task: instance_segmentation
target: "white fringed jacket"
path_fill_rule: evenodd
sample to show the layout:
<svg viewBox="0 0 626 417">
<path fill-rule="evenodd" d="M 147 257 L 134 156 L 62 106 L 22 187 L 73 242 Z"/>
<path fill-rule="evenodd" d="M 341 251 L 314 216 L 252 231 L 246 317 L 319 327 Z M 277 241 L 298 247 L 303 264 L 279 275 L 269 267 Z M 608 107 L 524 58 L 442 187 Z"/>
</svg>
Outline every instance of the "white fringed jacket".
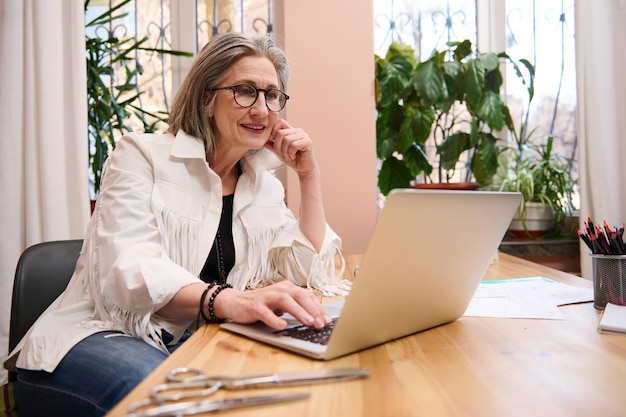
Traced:
<svg viewBox="0 0 626 417">
<path fill-rule="evenodd" d="M 167 352 L 160 335 L 164 329 L 178 339 L 191 322 L 166 320 L 156 313 L 183 287 L 199 281 L 199 274 L 210 251 L 218 227 L 222 206 L 221 179 L 207 166 L 203 142 L 181 131 L 177 135 L 129 134 L 121 139 L 108 161 L 101 189 L 74 274 L 67 288 L 34 325 L 15 351 L 21 350 L 17 363 L 18 368 L 53 371 L 65 354 L 82 339 L 101 330 L 121 330 Z M 233 232 L 236 260 L 227 280 L 237 289 L 254 288 L 285 278 L 297 284 L 343 294 L 349 289 L 348 284 L 340 279 L 343 267 L 340 251 L 341 240 L 328 225 L 322 250 L 318 253 L 300 230 L 298 222 L 284 203 L 284 188 L 270 171 L 281 165 L 279 159 L 268 150 L 251 151 L 241 162 L 242 173 L 236 187 L 233 205 Z M 341 259 L 340 268 L 335 268 L 335 259 Z"/>
</svg>

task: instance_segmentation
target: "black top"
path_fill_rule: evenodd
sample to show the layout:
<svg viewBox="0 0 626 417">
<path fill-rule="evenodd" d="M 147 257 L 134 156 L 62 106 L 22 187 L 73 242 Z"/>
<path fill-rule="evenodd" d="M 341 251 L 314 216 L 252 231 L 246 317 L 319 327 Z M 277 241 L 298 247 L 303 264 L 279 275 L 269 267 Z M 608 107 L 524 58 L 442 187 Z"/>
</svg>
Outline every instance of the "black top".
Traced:
<svg viewBox="0 0 626 417">
<path fill-rule="evenodd" d="M 223 196 L 223 204 L 222 211 L 217 233 L 211 250 L 203 268 L 200 274 L 200 278 L 205 282 L 209 282 L 216 281 L 221 284 L 225 283 L 228 274 L 234 265 L 235 261 L 235 251 L 232 232 L 232 224 L 233 204 L 234 194 Z"/>
</svg>

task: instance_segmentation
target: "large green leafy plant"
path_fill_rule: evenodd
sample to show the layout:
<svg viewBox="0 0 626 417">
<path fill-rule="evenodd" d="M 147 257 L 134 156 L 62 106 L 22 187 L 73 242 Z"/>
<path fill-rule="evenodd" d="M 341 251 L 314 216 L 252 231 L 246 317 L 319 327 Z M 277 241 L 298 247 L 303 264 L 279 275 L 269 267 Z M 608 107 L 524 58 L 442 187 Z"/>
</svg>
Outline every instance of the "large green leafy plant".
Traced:
<svg viewBox="0 0 626 417">
<path fill-rule="evenodd" d="M 460 177 L 465 181 L 475 181 L 484 186 L 488 186 L 498 167 L 498 132 L 512 125 L 510 114 L 500 95 L 503 79 L 500 67 L 500 58 L 509 58 L 505 53 L 474 54 L 470 40 L 452 42 L 446 50 L 436 51 L 426 61 L 418 62 L 413 47 L 400 43 L 391 43 L 385 58 L 375 56 L 377 128 L 377 156 L 382 162 L 378 177 L 379 188 L 385 196 L 392 188 L 408 188 L 421 173 L 427 182 L 451 182 L 462 156 L 466 155 L 465 173 Z M 433 141 L 435 152 L 434 158 L 429 158 L 426 141 Z"/>
<path fill-rule="evenodd" d="M 139 77 L 143 72 L 143 68 L 137 57 L 138 50 L 181 56 L 192 56 L 193 53 L 145 47 L 148 37 L 139 38 L 132 36 L 118 38 L 109 33 L 109 37 L 101 38 L 95 34 L 97 28 L 115 25 L 128 15 L 121 10 L 131 1 L 126 0 L 86 23 L 86 50 L 88 118 L 89 160 L 94 187 L 93 192 L 94 197 L 99 191 L 100 180 L 105 161 L 111 151 L 115 148 L 116 138 L 132 130 L 134 125 L 141 125 L 144 132 L 156 132 L 159 123 L 168 121 L 166 111 L 150 112 L 141 107 L 140 98 L 143 94 L 138 83 Z M 84 7 L 86 12 L 91 0 L 85 0 Z"/>
</svg>

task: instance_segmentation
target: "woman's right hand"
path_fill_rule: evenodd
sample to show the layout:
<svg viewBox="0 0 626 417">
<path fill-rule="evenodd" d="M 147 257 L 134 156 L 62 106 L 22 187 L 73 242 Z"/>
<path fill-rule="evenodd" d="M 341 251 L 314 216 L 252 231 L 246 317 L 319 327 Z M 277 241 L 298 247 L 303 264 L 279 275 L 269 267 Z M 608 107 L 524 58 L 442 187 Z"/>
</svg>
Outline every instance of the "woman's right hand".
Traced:
<svg viewBox="0 0 626 417">
<path fill-rule="evenodd" d="M 326 312 L 313 292 L 307 289 L 298 286 L 287 280 L 284 280 L 266 287 L 252 290 L 241 291 L 230 288 L 223 289 L 215 299 L 214 306 L 215 315 L 220 318 L 227 319 L 240 323 L 250 323 L 261 321 L 273 328 L 280 330 L 287 326 L 287 321 L 280 317 L 284 313 L 289 313 L 303 324 L 312 327 L 321 328 L 330 323 L 331 319 Z"/>
</svg>

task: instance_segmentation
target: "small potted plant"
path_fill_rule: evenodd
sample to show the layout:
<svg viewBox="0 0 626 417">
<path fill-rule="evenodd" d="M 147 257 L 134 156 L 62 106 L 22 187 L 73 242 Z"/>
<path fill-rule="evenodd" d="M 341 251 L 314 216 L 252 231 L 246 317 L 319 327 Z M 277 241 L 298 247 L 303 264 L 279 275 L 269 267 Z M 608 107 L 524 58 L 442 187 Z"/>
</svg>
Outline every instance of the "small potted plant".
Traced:
<svg viewBox="0 0 626 417">
<path fill-rule="evenodd" d="M 400 43 L 391 43 L 385 58 L 375 56 L 377 128 L 377 156 L 382 162 L 378 176 L 378 186 L 384 196 L 393 188 L 404 188 L 412 186 L 421 174 L 420 182 L 447 183 L 458 181 L 475 182 L 482 186 L 487 186 L 498 169 L 498 134 L 505 126 L 512 127 L 509 111 L 500 96 L 503 79 L 500 67 L 500 58 L 509 58 L 503 53 L 474 53 L 471 42 L 467 40 L 461 42 L 450 42 L 449 49 L 434 52 L 427 60 L 418 63 L 413 47 Z M 461 176 L 455 174 L 463 155 L 467 157 L 464 165 L 466 172 Z M 434 155 L 429 155 L 428 143 L 434 143 Z"/>
<path fill-rule="evenodd" d="M 557 236 L 563 235 L 571 236 L 574 230 L 563 231 L 564 225 L 567 219 L 573 217 L 574 207 L 572 200 L 572 193 L 577 182 L 571 175 L 571 161 L 555 152 L 553 145 L 554 138 L 550 135 L 544 144 L 534 144 L 527 140 L 520 148 L 508 148 L 503 152 L 502 159 L 498 172 L 494 179 L 493 188 L 500 191 L 511 191 L 520 192 L 523 198 L 518 212 L 509 228 L 509 232 L 515 236 L 532 238 L 541 237 L 546 235 Z"/>
</svg>

